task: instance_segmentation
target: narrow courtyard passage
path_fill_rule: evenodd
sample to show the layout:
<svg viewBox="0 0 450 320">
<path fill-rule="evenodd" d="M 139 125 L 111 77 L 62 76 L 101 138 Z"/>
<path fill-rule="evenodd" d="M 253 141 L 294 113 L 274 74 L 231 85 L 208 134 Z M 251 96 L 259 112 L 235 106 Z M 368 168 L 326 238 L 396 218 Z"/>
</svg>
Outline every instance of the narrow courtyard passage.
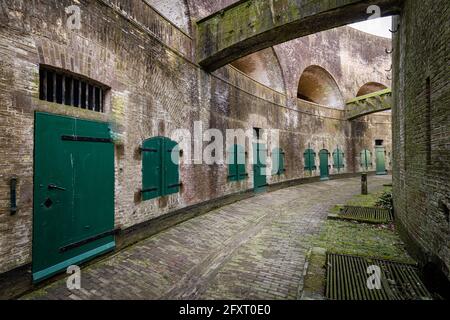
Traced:
<svg viewBox="0 0 450 320">
<path fill-rule="evenodd" d="M 303 286 L 303 275 L 306 255 L 311 246 L 308 237 L 319 233 L 330 209 L 335 205 L 346 201 L 360 192 L 360 178 L 351 178 L 306 184 L 259 195 L 218 209 L 180 224 L 82 269 L 81 290 L 67 290 L 65 278 L 22 298 L 29 299 L 298 299 Z M 369 177 L 369 187 L 371 192 L 390 182 L 391 176 Z"/>
</svg>

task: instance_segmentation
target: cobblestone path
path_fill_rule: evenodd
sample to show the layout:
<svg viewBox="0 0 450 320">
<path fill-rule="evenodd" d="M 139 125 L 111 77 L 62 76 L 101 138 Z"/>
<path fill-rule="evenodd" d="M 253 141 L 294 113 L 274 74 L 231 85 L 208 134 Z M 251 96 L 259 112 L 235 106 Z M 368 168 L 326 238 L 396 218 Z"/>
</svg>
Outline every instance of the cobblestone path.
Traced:
<svg viewBox="0 0 450 320">
<path fill-rule="evenodd" d="M 121 251 L 82 270 L 81 290 L 67 290 L 65 278 L 22 298 L 29 299 L 296 299 L 301 293 L 306 252 L 311 248 L 306 236 L 317 234 L 331 206 L 344 202 L 360 190 L 359 177 L 301 185 L 260 195 L 228 205 L 182 223 Z M 379 177 L 369 177 L 369 189 L 374 190 L 391 180 L 389 176 Z"/>
</svg>

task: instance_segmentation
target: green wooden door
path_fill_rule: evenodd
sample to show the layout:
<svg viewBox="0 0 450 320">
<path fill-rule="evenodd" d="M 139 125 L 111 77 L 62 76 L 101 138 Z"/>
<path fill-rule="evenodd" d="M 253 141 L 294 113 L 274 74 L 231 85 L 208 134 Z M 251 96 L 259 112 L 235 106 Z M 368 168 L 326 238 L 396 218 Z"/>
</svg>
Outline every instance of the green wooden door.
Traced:
<svg viewBox="0 0 450 320">
<path fill-rule="evenodd" d="M 385 164 L 385 151 L 384 147 L 376 147 L 376 174 L 379 175 L 385 175 L 387 174 Z"/>
<path fill-rule="evenodd" d="M 113 249 L 115 244 L 113 235 L 114 223 L 114 148 L 111 142 L 107 124 L 41 113 L 36 113 L 35 122 L 34 197 L 33 232 L 33 281 L 40 281 L 74 264 L 78 264 L 100 254 Z"/>
<path fill-rule="evenodd" d="M 329 167 L 328 160 L 329 154 L 328 150 L 324 150 L 326 149 L 319 151 L 320 165 L 320 179 L 323 180 L 329 180 Z"/>
<path fill-rule="evenodd" d="M 267 150 L 265 144 L 257 143 L 253 143 L 254 162 L 253 166 L 254 170 L 254 187 L 255 191 L 263 191 L 267 185 L 266 176 L 266 160 Z"/>
</svg>

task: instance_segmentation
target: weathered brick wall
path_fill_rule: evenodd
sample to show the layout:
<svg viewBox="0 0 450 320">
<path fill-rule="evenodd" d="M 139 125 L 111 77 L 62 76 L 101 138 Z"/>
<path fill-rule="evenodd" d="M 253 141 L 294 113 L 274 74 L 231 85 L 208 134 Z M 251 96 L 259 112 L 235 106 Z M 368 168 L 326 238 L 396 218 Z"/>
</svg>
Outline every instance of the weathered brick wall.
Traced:
<svg viewBox="0 0 450 320">
<path fill-rule="evenodd" d="M 34 112 L 39 110 L 82 118 L 111 122 L 124 137 L 123 144 L 116 145 L 115 160 L 115 219 L 117 227 L 126 228 L 177 209 L 252 188 L 251 166 L 246 167 L 251 176 L 243 182 L 228 183 L 226 165 L 181 165 L 180 176 L 184 184 L 181 193 L 144 202 L 140 202 L 141 174 L 141 160 L 138 149 L 144 139 L 158 135 L 170 136 L 172 130 L 180 128 L 192 129 L 194 121 L 201 121 L 204 128 L 276 128 L 281 130 L 281 145 L 286 151 L 286 175 L 268 179 L 269 183 L 303 177 L 303 151 L 310 142 L 317 151 L 325 147 L 331 152 L 338 145 L 343 147 L 346 154 L 346 172 L 353 171 L 349 154 L 376 139 L 389 140 L 389 116 L 385 114 L 359 119 L 356 125 L 343 120 L 343 112 L 290 98 L 258 83 L 234 69 L 227 67 L 213 74 L 204 73 L 194 62 L 193 40 L 140 1 L 98 0 L 82 1 L 82 30 L 67 30 L 65 23 L 68 16 L 63 9 L 74 1 L 36 0 L 34 9 L 28 1 L 5 1 L 8 5 L 7 19 L 1 20 L 0 37 L 0 273 L 31 262 L 32 229 Z M 105 113 L 101 114 L 38 100 L 38 76 L 39 64 L 46 64 L 84 75 L 111 87 Z M 18 176 L 18 213 L 13 216 L 9 216 L 9 178 Z M 351 129 L 353 125 L 360 126 L 358 130 Z"/>
<path fill-rule="evenodd" d="M 305 68 L 314 65 L 320 66 L 329 72 L 336 81 L 345 101 L 355 98 L 360 87 L 369 82 L 381 83 L 387 87 L 391 87 L 390 72 L 385 71 L 391 68 L 391 56 L 384 51 L 391 48 L 391 39 L 374 36 L 347 26 L 324 31 L 274 46 L 275 51 L 278 55 L 285 77 L 287 95 L 297 97 L 299 80 Z"/>
<path fill-rule="evenodd" d="M 449 69 L 450 15 L 448 1 L 443 0 L 427 1 L 406 0 L 404 6 L 404 10 L 399 20 L 400 28 L 395 38 L 394 55 L 395 62 L 393 91 L 395 100 L 393 113 L 394 171 L 394 189 L 395 211 L 405 238 L 414 250 L 423 265 L 433 264 L 450 279 L 450 225 L 448 213 L 450 206 L 450 86 L 448 74 Z M 430 78 L 429 95 L 427 91 L 427 78 Z M 397 28 L 396 22 L 392 28 Z"/>
</svg>

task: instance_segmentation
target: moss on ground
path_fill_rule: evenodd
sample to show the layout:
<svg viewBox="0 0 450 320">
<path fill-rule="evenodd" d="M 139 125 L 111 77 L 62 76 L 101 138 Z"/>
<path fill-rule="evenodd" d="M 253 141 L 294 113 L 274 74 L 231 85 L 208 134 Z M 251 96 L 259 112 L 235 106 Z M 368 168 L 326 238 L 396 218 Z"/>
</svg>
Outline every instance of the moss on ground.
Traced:
<svg viewBox="0 0 450 320">
<path fill-rule="evenodd" d="M 312 239 L 312 246 L 317 247 L 323 247 L 329 252 L 370 257 L 393 260 L 401 262 L 412 263 L 416 262 L 407 254 L 404 244 L 391 225 L 373 225 L 361 223 L 335 220 L 327 220 L 320 234 Z"/>
<path fill-rule="evenodd" d="M 329 252 L 393 260 L 401 262 L 411 263 L 415 262 L 408 254 L 403 243 L 395 229 L 394 225 L 376 225 L 354 222 L 355 221 L 327 220 L 320 234 L 311 239 L 313 247 L 320 247 L 324 248 Z M 368 195 L 357 195 L 345 204 L 348 205 L 373 207 L 380 196 L 386 191 L 392 190 L 390 187 L 384 187 Z M 338 205 L 329 210 L 334 214 L 338 213 L 342 205 Z"/>
<path fill-rule="evenodd" d="M 355 196 L 349 201 L 345 204 L 352 206 L 372 207 L 376 206 L 374 205 L 384 192 L 392 191 L 392 187 L 388 187 L 386 186 L 384 187 L 366 195 L 359 195 Z"/>
</svg>

